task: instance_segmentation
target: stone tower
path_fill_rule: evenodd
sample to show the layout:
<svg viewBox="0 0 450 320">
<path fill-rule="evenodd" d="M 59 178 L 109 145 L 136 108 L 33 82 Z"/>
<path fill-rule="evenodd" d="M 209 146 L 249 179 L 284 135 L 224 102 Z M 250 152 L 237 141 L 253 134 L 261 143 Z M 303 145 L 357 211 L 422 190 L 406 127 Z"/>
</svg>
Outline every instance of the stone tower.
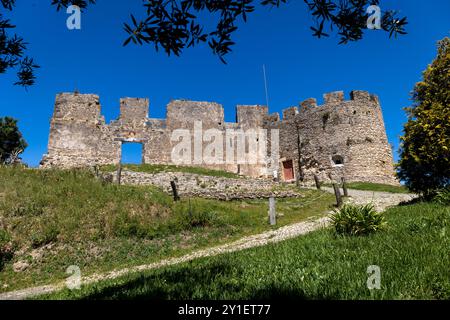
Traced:
<svg viewBox="0 0 450 320">
<path fill-rule="evenodd" d="M 302 177 L 306 180 L 312 180 L 315 173 L 322 181 L 344 177 L 349 181 L 364 181 L 391 184 L 398 184 L 394 175 L 392 151 L 387 139 L 381 108 L 378 97 L 365 91 L 351 91 L 350 100 L 345 100 L 343 91 L 324 94 L 324 105 L 318 106 L 316 100 L 312 98 L 305 100 L 300 104 L 300 108 L 294 107 L 283 110 L 283 120 L 278 122 L 266 122 L 267 127 L 275 127 L 280 129 L 280 147 L 281 179 L 286 180 L 293 180 Z"/>
</svg>

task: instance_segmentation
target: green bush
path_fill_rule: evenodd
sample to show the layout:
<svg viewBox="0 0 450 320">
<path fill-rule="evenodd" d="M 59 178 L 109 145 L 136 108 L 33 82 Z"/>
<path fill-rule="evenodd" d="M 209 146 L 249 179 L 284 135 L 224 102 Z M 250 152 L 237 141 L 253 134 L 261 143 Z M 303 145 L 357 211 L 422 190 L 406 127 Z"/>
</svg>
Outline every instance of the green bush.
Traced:
<svg viewBox="0 0 450 320">
<path fill-rule="evenodd" d="M 11 242 L 11 237 L 5 230 L 1 229 L 0 230 L 0 270 L 4 269 L 3 268 L 4 263 L 8 261 L 13 257 L 13 253 L 14 251 L 13 246 Z"/>
<path fill-rule="evenodd" d="M 55 224 L 43 224 L 38 231 L 32 234 L 31 237 L 31 244 L 33 248 L 38 248 L 46 245 L 56 241 L 59 234 L 59 231 Z"/>
<path fill-rule="evenodd" d="M 356 236 L 369 234 L 377 231 L 383 228 L 385 224 L 384 216 L 380 213 L 377 212 L 372 204 L 362 205 L 354 205 L 348 204 L 335 211 L 331 218 L 337 234 Z"/>
<path fill-rule="evenodd" d="M 445 188 L 437 192 L 436 196 L 434 197 L 434 201 L 440 204 L 445 205 L 450 205 L 450 187 Z"/>
<path fill-rule="evenodd" d="M 217 215 L 213 212 L 206 211 L 200 210 L 202 211 L 195 211 L 191 213 L 184 216 L 184 223 L 188 228 L 191 227 L 203 227 L 215 225 L 214 224 L 217 219 Z"/>
<path fill-rule="evenodd" d="M 127 238 L 131 237 L 142 238 L 153 238 L 150 226 L 146 225 L 144 221 L 141 221 L 138 217 L 134 216 L 130 216 L 127 212 L 121 212 L 117 216 L 115 220 L 113 225 L 113 229 L 115 236 L 120 237 Z M 156 225 L 152 227 L 158 227 Z"/>
</svg>

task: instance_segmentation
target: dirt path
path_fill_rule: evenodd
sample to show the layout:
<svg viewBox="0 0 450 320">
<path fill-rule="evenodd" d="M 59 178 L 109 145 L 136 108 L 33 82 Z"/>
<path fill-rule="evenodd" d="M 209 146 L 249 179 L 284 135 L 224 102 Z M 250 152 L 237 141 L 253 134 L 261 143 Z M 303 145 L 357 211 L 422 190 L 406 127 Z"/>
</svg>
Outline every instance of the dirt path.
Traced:
<svg viewBox="0 0 450 320">
<path fill-rule="evenodd" d="M 131 273 L 139 272 L 177 264 L 199 258 L 233 252 L 278 242 L 291 238 L 306 234 L 329 224 L 329 217 L 324 217 L 318 219 L 301 222 L 263 233 L 243 238 L 231 243 L 219 246 L 196 251 L 178 258 L 172 258 L 166 259 L 150 264 L 117 270 L 104 274 L 95 274 L 81 279 L 83 285 L 90 284 L 104 280 L 116 278 Z M 359 204 L 374 203 L 378 210 L 383 210 L 389 206 L 393 206 L 403 201 L 407 201 L 413 199 L 415 195 L 405 194 L 397 194 L 382 192 L 376 192 L 353 190 L 349 190 L 349 195 L 352 197 L 350 201 Z M 0 300 L 16 300 L 25 299 L 39 295 L 55 292 L 65 288 L 66 283 L 64 282 L 57 284 L 31 288 L 15 291 L 0 294 Z M 324 190 L 331 192 L 332 188 L 324 188 Z"/>
<path fill-rule="evenodd" d="M 348 191 L 350 197 L 349 202 L 357 204 L 362 204 L 373 203 L 375 207 L 378 211 L 385 211 L 388 207 L 398 205 L 399 203 L 409 201 L 418 196 L 414 194 L 396 193 L 382 192 L 366 191 L 350 189 Z M 333 188 L 321 188 L 324 190 L 331 193 L 334 193 Z"/>
</svg>

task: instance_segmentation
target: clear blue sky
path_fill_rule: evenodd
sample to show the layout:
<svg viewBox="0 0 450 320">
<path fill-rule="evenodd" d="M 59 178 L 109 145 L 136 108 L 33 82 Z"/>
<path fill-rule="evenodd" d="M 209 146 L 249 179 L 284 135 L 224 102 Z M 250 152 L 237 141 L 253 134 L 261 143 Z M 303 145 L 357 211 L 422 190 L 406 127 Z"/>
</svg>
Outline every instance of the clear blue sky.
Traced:
<svg viewBox="0 0 450 320">
<path fill-rule="evenodd" d="M 383 0 L 382 4 L 398 10 L 409 18 L 408 35 L 390 40 L 385 32 L 367 31 L 363 41 L 340 46 L 336 36 L 320 40 L 312 37 L 309 28 L 311 21 L 303 1 L 292 0 L 280 9 L 261 8 L 251 15 L 247 24 L 242 24 L 235 37 L 237 44 L 228 58 L 228 65 L 223 65 L 206 45 L 187 50 L 181 58 L 167 56 L 162 52 L 157 53 L 152 46 L 140 47 L 132 45 L 121 47 L 126 35 L 123 30 L 123 22 L 129 20 L 129 13 L 142 13 L 142 0 L 101 0 L 82 15 L 82 30 L 70 32 L 66 27 L 67 15 L 64 11 L 57 13 L 48 0 L 18 0 L 16 10 L 9 16 L 17 26 L 17 32 L 29 42 L 29 53 L 41 66 L 36 84 L 27 91 L 11 84 L 15 79 L 15 74 L 0 75 L 0 116 L 11 116 L 19 119 L 19 125 L 29 145 L 23 156 L 24 161 L 33 166 L 37 165 L 46 149 L 55 95 L 60 92 L 72 92 L 75 88 L 84 93 L 100 94 L 103 113 L 108 121 L 117 118 L 119 111 L 119 97 L 150 97 L 150 116 L 164 119 L 166 105 L 172 99 L 181 98 L 219 102 L 225 106 L 226 121 L 234 121 L 236 104 L 265 104 L 262 64 L 266 65 L 269 83 L 270 111 L 275 112 L 298 103 L 306 98 L 315 97 L 321 104 L 323 93 L 344 89 L 347 97 L 352 89 L 367 90 L 380 96 L 389 139 L 397 151 L 405 115 L 402 107 L 410 105 L 409 95 L 415 83 L 420 80 L 421 73 L 436 55 L 436 41 L 450 34 L 450 0 Z"/>
</svg>

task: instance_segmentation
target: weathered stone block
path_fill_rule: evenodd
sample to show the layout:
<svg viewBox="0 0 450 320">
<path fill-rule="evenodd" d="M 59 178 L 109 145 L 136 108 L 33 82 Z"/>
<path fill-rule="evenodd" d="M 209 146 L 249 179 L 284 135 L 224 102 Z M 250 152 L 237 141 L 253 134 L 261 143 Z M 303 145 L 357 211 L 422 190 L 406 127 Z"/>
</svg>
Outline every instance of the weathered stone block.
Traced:
<svg viewBox="0 0 450 320">
<path fill-rule="evenodd" d="M 317 100 L 314 98 L 309 98 L 300 103 L 300 105 L 303 109 L 307 109 L 317 107 Z"/>
<path fill-rule="evenodd" d="M 352 90 L 350 94 L 351 100 L 360 100 L 365 101 L 370 100 L 370 96 L 369 92 L 365 91 L 358 90 L 354 90 L 353 92 Z"/>
<path fill-rule="evenodd" d="M 338 103 L 344 101 L 344 92 L 342 91 L 337 91 L 335 92 L 327 93 L 323 95 L 325 104 Z"/>
<path fill-rule="evenodd" d="M 282 111 L 283 115 L 283 120 L 285 120 L 293 118 L 298 114 L 298 108 L 296 107 L 292 107 L 285 109 Z"/>
</svg>

